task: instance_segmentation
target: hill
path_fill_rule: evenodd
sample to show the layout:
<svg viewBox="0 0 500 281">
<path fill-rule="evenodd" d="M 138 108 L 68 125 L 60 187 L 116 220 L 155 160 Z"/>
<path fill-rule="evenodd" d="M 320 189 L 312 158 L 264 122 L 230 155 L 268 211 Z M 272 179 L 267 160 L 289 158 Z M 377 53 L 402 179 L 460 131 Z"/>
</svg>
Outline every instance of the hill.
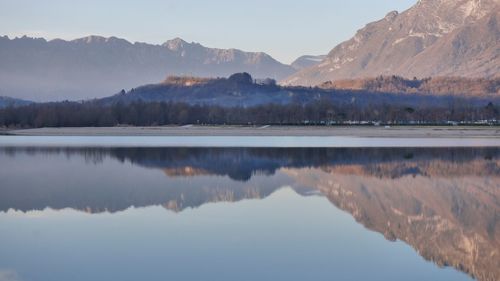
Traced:
<svg viewBox="0 0 500 281">
<path fill-rule="evenodd" d="M 500 98 L 498 94 L 498 80 L 476 80 L 452 78 L 417 80 L 406 80 L 399 77 L 380 78 L 372 80 L 345 82 L 341 87 L 325 85 L 321 88 L 281 86 L 271 79 L 255 80 L 247 73 L 238 73 L 226 78 L 170 77 L 161 83 L 142 86 L 109 97 L 82 102 L 57 102 L 31 105 L 17 108 L 13 110 L 0 110 L 0 126 L 9 127 L 70 127 L 131 125 L 140 126 L 150 126 L 180 124 L 232 124 L 237 125 L 260 124 L 286 125 L 381 124 L 473 124 L 498 124 L 500 119 Z M 471 93 L 463 93 L 462 88 L 470 89 Z M 439 89 L 439 93 L 435 94 L 429 91 Z"/>
<path fill-rule="evenodd" d="M 471 97 L 500 97 L 500 77 L 491 79 L 481 78 L 442 77 L 419 79 L 408 79 L 398 76 L 380 76 L 375 78 L 355 79 L 350 79 L 324 82 L 319 88 L 328 89 L 359 90 L 375 92 L 396 93 L 417 93 L 431 95 L 461 95 Z"/>
<path fill-rule="evenodd" d="M 445 78 L 429 78 L 421 80 L 410 80 L 395 76 L 367 79 L 347 80 L 328 82 L 314 88 L 308 87 L 280 86 L 273 80 L 255 80 L 247 73 L 238 73 L 226 78 L 169 77 L 161 83 L 147 85 L 135 88 L 127 92 L 123 91 L 117 95 L 97 100 L 102 104 L 130 103 L 139 101 L 144 102 L 179 102 L 202 105 L 216 105 L 229 107 L 238 106 L 244 107 L 268 104 L 287 104 L 294 103 L 305 104 L 324 99 L 335 103 L 362 106 L 382 104 L 411 104 L 415 106 L 426 104 L 436 107 L 448 104 L 451 98 L 470 99 L 473 105 L 500 101 L 500 78 L 493 79 Z"/>
</svg>

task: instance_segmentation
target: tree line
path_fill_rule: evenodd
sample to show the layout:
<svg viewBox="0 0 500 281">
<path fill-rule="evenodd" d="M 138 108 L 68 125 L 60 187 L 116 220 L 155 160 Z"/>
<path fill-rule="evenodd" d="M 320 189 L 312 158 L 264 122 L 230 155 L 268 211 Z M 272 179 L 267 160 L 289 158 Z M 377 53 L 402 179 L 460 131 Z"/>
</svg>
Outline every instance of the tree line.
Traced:
<svg viewBox="0 0 500 281">
<path fill-rule="evenodd" d="M 481 97 L 496 96 L 500 94 L 500 78 L 476 78 L 454 77 L 439 77 L 420 79 L 407 79 L 403 77 L 392 75 L 394 76 L 379 76 L 375 78 L 353 79 L 330 81 L 324 83 L 318 86 L 324 89 L 338 89 L 363 90 L 371 92 L 394 93 L 400 94 L 409 93 L 414 93 L 431 94 L 436 96 L 449 95 L 464 95 L 468 97 Z"/>
<path fill-rule="evenodd" d="M 384 104 L 361 106 L 353 104 L 336 104 L 328 100 L 321 100 L 305 104 L 296 103 L 284 104 L 267 104 L 249 107 L 225 107 L 214 105 L 195 105 L 184 103 L 162 102 L 149 102 L 117 103 L 109 106 L 91 102 L 65 102 L 38 104 L 0 109 L 0 127 L 15 128 L 60 127 L 91 127 L 124 125 L 139 126 L 152 126 L 194 124 L 231 125 L 259 125 L 263 124 L 280 125 L 318 125 L 378 123 L 385 124 L 421 124 L 482 123 L 499 124 L 500 116 L 500 106 L 490 103 L 485 106 L 472 106 L 465 102 L 453 104 L 441 107 L 415 107 L 392 104 Z"/>
</svg>

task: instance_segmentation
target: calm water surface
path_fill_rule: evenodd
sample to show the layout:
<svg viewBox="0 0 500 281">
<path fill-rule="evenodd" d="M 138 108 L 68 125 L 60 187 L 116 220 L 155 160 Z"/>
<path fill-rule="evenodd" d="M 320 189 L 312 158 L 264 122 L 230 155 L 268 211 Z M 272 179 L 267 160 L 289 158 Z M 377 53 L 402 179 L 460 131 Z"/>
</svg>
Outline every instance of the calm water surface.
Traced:
<svg viewBox="0 0 500 281">
<path fill-rule="evenodd" d="M 500 138 L 448 138 L 444 137 L 416 138 L 395 138 L 373 137 L 369 138 L 342 136 L 246 136 L 0 136 L 0 147 L 121 147 L 236 147 L 262 147 L 285 148 L 312 147 L 321 148 L 330 147 L 334 148 L 345 147 L 359 148 L 368 147 L 462 147 L 500 147 Z"/>
<path fill-rule="evenodd" d="M 302 280 L 451 280 L 500 280 L 500 148 L 150 148 L 0 147 L 0 280 Z"/>
</svg>

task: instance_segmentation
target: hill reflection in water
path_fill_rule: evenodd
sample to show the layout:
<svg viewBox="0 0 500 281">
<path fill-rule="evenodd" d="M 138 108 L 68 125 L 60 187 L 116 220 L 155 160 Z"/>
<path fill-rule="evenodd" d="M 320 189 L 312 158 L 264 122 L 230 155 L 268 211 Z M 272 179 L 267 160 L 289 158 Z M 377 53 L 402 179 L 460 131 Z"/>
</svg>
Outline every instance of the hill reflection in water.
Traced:
<svg viewBox="0 0 500 281">
<path fill-rule="evenodd" d="M 84 148 L 10 148 L 0 150 L 0 165 L 9 168 L 0 170 L 2 181 L 0 188 L 0 211 L 7 212 L 12 209 L 24 212 L 49 208 L 56 210 L 70 208 L 91 213 L 118 212 L 131 208 L 158 205 L 179 213 L 187 208 L 195 208 L 210 202 L 234 202 L 246 199 L 264 198 L 284 186 L 290 186 L 302 196 L 323 195 L 337 207 L 347 212 L 368 229 L 381 233 L 390 241 L 401 240 L 411 246 L 423 257 L 441 266 L 451 266 L 480 280 L 491 281 L 500 279 L 500 148 L 462 148 L 350 149 L 316 148 L 312 149 L 222 148 L 112 148 L 108 149 Z M 117 161 L 124 167 L 136 167 L 124 174 L 116 165 Z"/>
</svg>

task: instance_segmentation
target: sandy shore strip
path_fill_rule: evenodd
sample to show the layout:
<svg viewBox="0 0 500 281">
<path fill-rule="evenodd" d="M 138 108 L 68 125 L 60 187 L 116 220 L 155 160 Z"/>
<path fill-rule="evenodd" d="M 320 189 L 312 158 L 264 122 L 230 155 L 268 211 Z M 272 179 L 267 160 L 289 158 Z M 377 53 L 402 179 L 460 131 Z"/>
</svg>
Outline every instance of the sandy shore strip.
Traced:
<svg viewBox="0 0 500 281">
<path fill-rule="evenodd" d="M 262 126 L 258 127 L 250 126 L 187 126 L 142 127 L 93 127 L 71 128 L 45 128 L 3 131 L 4 134 L 22 136 L 258 136 L 271 136 L 275 137 L 282 136 L 295 137 L 293 136 L 328 137 L 337 136 L 371 138 L 500 138 L 500 127 L 419 127 L 415 126 L 387 127 L 365 126 L 367 127 L 343 127 L 285 126 Z"/>
</svg>

